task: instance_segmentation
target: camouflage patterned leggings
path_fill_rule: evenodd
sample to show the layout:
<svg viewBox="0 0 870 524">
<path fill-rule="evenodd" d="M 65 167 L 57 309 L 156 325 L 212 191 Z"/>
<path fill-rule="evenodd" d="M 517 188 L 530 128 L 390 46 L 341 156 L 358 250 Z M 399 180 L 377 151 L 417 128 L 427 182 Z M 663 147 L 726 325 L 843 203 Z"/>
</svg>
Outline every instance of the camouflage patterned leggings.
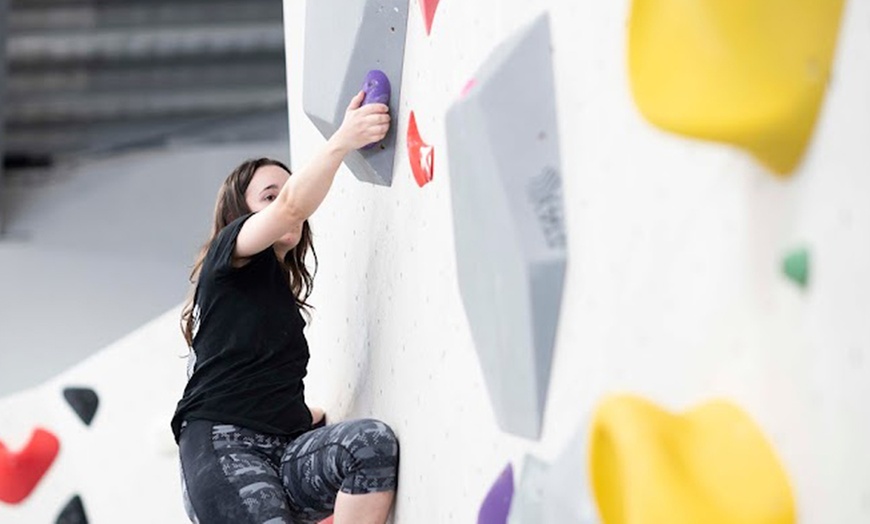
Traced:
<svg viewBox="0 0 870 524">
<path fill-rule="evenodd" d="M 395 490 L 397 484 L 398 442 L 391 428 L 382 422 L 370 419 L 343 422 L 309 431 L 294 439 L 287 437 L 259 433 L 242 427 L 202 420 L 192 420 L 184 426 L 179 443 L 184 501 L 190 520 L 196 524 L 242 523 L 270 524 L 313 523 L 328 517 L 332 513 L 338 490 L 352 495 Z"/>
</svg>

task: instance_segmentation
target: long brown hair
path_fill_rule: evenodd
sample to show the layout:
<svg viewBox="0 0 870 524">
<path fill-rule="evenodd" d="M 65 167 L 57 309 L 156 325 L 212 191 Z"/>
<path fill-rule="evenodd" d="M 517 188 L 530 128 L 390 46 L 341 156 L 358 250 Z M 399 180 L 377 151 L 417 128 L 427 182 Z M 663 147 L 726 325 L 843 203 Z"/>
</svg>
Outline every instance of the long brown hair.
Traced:
<svg viewBox="0 0 870 524">
<path fill-rule="evenodd" d="M 194 299 L 200 273 L 204 259 L 213 241 L 222 229 L 236 219 L 250 212 L 245 199 L 245 193 L 257 169 L 263 166 L 279 166 L 292 175 L 290 169 L 279 161 L 267 157 L 247 160 L 237 167 L 227 178 L 219 190 L 215 207 L 213 224 L 210 236 L 199 252 L 190 275 L 191 288 L 181 314 L 181 328 L 188 346 L 192 348 L 195 322 L 194 313 Z M 306 220 L 303 225 L 299 243 L 287 253 L 283 261 L 283 266 L 288 271 L 290 291 L 294 294 L 297 305 L 307 313 L 311 307 L 307 300 L 313 289 L 313 280 L 317 270 L 317 256 L 314 248 L 310 226 Z M 309 271 L 305 261 L 310 250 L 314 260 L 313 271 Z"/>
</svg>

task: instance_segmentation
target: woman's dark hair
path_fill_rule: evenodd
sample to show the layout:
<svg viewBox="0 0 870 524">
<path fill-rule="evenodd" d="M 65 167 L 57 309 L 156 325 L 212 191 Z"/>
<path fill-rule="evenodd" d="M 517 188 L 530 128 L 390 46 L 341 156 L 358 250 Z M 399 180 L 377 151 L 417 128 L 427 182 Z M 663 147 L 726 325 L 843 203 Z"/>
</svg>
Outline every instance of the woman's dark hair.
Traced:
<svg viewBox="0 0 870 524">
<path fill-rule="evenodd" d="M 292 174 L 289 168 L 279 161 L 267 158 L 259 158 L 245 161 L 228 176 L 219 190 L 215 207 L 213 225 L 209 239 L 200 250 L 190 275 L 191 288 L 181 314 L 181 328 L 185 339 L 189 347 L 193 346 L 194 326 L 194 297 L 203 261 L 213 241 L 222 229 L 237 218 L 251 212 L 245 200 L 245 193 L 257 169 L 264 166 L 277 166 Z M 307 220 L 303 223 L 302 232 L 298 244 L 286 254 L 282 264 L 287 271 L 290 290 L 293 294 L 298 305 L 307 313 L 311 306 L 306 302 L 313 289 L 313 280 L 317 270 L 317 256 L 313 245 L 311 230 Z M 313 271 L 309 272 L 305 262 L 310 250 L 314 260 Z"/>
</svg>

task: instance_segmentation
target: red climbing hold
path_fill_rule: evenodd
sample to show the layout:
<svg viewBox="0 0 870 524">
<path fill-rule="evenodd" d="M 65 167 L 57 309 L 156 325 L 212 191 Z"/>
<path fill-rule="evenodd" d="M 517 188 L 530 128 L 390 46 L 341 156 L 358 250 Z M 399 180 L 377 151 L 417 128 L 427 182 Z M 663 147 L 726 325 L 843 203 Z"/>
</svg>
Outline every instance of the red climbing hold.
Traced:
<svg viewBox="0 0 870 524">
<path fill-rule="evenodd" d="M 431 28 L 439 0 L 419 0 L 425 23 L 426 27 L 426 32 L 428 36 L 431 32 Z"/>
<path fill-rule="evenodd" d="M 464 97 L 468 95 L 468 94 L 476 85 L 476 80 L 472 77 L 465 85 L 462 90 L 460 94 L 460 97 Z"/>
<path fill-rule="evenodd" d="M 414 112 L 411 111 L 408 128 L 407 139 L 407 143 L 412 172 L 416 182 L 421 187 L 431 181 L 434 175 L 434 148 L 423 141 L 419 133 Z"/>
<path fill-rule="evenodd" d="M 51 432 L 37 427 L 33 432 L 29 441 L 23 450 L 17 453 L 10 452 L 4 444 L 0 441 L 0 501 L 11 504 L 16 504 L 28 497 L 50 467 L 58 454 L 60 444 L 58 439 Z"/>
</svg>

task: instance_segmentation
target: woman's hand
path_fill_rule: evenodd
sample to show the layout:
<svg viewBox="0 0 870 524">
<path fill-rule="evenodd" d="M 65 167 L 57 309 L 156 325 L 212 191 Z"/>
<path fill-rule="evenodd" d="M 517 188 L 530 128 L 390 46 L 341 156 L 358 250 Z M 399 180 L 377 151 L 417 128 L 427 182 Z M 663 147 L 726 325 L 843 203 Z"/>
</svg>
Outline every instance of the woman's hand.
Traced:
<svg viewBox="0 0 870 524">
<path fill-rule="evenodd" d="M 308 407 L 311 414 L 312 420 L 312 426 L 318 426 L 325 418 L 325 413 L 322 409 L 315 407 Z"/>
<path fill-rule="evenodd" d="M 345 152 L 351 151 L 381 140 L 386 137 L 391 122 L 388 105 L 377 103 L 361 106 L 366 93 L 361 90 L 351 101 L 347 108 L 343 122 L 339 128 L 330 139 L 338 147 Z"/>
</svg>

